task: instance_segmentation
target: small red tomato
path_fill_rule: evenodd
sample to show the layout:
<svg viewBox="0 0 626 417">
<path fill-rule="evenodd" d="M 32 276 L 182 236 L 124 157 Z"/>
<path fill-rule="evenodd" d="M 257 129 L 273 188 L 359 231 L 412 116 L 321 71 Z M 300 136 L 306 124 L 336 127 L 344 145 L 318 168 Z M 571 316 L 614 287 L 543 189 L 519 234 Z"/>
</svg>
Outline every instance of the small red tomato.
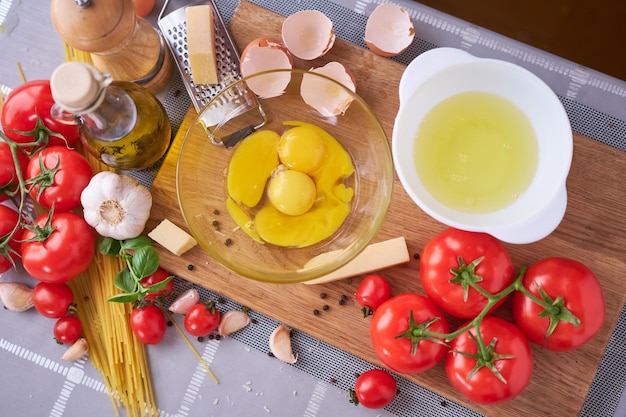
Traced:
<svg viewBox="0 0 626 417">
<path fill-rule="evenodd" d="M 32 297 L 34 306 L 39 313 L 48 318 L 60 318 L 66 315 L 70 306 L 74 300 L 73 293 L 70 287 L 64 283 L 53 283 L 39 282 L 33 289 Z"/>
<path fill-rule="evenodd" d="M 151 304 L 149 304 L 142 307 L 135 308 L 131 314 L 130 323 L 132 331 L 139 341 L 145 344 L 158 344 L 164 336 L 166 329 L 166 322 L 165 317 L 160 308 Z"/>
<path fill-rule="evenodd" d="M 198 303 L 192 307 L 185 316 L 184 321 L 184 327 L 189 334 L 197 337 L 206 336 L 215 330 L 219 325 L 221 316 L 219 312 L 216 308 L 213 301 L 209 301 L 205 303 Z"/>
<path fill-rule="evenodd" d="M 141 281 L 141 285 L 146 288 L 159 284 L 171 277 L 173 277 L 170 273 L 163 269 L 159 267 L 155 272 L 155 273 L 147 277 L 144 277 Z M 174 283 L 173 279 L 169 279 L 164 287 L 154 292 L 150 292 L 145 295 L 145 299 L 150 300 L 156 300 L 157 298 L 161 298 L 165 299 L 172 294 L 174 287 Z"/>
<path fill-rule="evenodd" d="M 85 157 L 77 151 L 63 146 L 51 146 L 34 155 L 28 164 L 26 176 L 27 182 L 31 185 L 30 196 L 48 210 L 54 205 L 55 212 L 68 211 L 80 206 L 81 193 L 91 180 L 93 173 L 91 166 Z"/>
<path fill-rule="evenodd" d="M 82 327 L 80 321 L 76 316 L 72 315 L 67 315 L 60 318 L 55 324 L 53 330 L 55 339 L 58 343 L 63 344 L 73 344 L 80 336 L 82 332 Z"/>
<path fill-rule="evenodd" d="M 363 316 L 365 317 L 372 314 L 374 310 L 378 308 L 383 302 L 390 298 L 391 294 L 390 286 L 387 280 L 380 275 L 372 274 L 373 275 L 368 275 L 362 279 L 356 291 L 356 300 L 362 307 Z"/>
<path fill-rule="evenodd" d="M 4 201 L 8 199 L 9 195 L 8 193 L 16 193 L 19 181 L 16 171 L 16 165 L 12 155 L 10 146 L 5 141 L 0 141 L 0 189 L 2 192 L 0 195 L 0 201 Z M 29 161 L 29 159 L 19 148 L 16 153 L 21 172 L 22 179 L 24 179 Z"/>
<path fill-rule="evenodd" d="M 375 409 L 382 408 L 390 404 L 394 399 L 397 393 L 397 384 L 395 379 L 388 373 L 379 369 L 373 369 L 360 374 L 356 381 L 354 391 L 351 391 L 351 400 L 355 405 L 360 404 L 367 408 Z"/>
</svg>

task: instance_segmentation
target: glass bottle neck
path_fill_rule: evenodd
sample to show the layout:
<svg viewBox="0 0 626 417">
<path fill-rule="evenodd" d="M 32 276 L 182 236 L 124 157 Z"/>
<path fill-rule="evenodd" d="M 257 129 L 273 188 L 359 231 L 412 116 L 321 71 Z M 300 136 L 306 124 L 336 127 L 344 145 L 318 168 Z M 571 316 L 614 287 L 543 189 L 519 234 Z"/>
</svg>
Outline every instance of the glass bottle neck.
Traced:
<svg viewBox="0 0 626 417">
<path fill-rule="evenodd" d="M 110 141 L 118 140 L 124 137 L 130 133 L 134 127 L 137 119 L 137 109 L 134 100 L 128 92 L 114 82 L 106 88 L 104 92 L 105 96 L 100 105 L 94 109 L 86 113 L 80 114 L 81 124 L 86 133 L 101 140 Z"/>
</svg>

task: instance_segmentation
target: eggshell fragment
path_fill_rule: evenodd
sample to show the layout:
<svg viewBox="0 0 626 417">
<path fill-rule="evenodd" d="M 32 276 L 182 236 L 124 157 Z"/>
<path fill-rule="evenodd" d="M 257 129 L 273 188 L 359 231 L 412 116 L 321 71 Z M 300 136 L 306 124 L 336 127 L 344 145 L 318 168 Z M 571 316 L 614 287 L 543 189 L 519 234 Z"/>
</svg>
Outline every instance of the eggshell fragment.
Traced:
<svg viewBox="0 0 626 417">
<path fill-rule="evenodd" d="M 412 42 L 415 34 L 413 22 L 409 14 L 401 7 L 390 3 L 386 3 L 378 6 L 371 14 L 368 19 L 366 24 L 364 40 L 366 44 L 375 54 L 383 56 L 395 56 L 400 54 L 406 50 Z"/>
<path fill-rule="evenodd" d="M 241 55 L 240 64 L 241 76 L 246 77 L 261 72 L 273 70 L 293 69 L 293 59 L 286 46 L 279 41 L 268 38 L 257 38 L 249 43 L 244 49 Z M 291 78 L 290 72 L 280 72 L 278 73 L 270 74 L 247 81 L 248 87 L 256 94 L 262 97 L 274 97 L 281 94 L 289 83 Z"/>
<path fill-rule="evenodd" d="M 284 21 L 282 27 L 282 38 L 283 42 L 291 53 L 298 58 L 305 60 L 311 60 L 322 56 L 328 52 L 334 44 L 335 40 L 335 33 L 332 21 L 326 15 L 319 11 L 315 10 L 302 10 L 287 17 Z"/>
<path fill-rule="evenodd" d="M 324 117 L 330 117 L 339 115 L 345 112 L 353 100 L 353 96 L 347 91 L 331 81 L 321 77 L 304 74 L 301 85 L 301 94 L 304 101 L 309 105 L 314 108 Z M 354 93 L 356 89 L 354 78 L 350 72 L 340 62 L 330 62 L 324 66 L 310 70 L 312 72 L 321 74 L 334 80 L 341 84 Z"/>
</svg>

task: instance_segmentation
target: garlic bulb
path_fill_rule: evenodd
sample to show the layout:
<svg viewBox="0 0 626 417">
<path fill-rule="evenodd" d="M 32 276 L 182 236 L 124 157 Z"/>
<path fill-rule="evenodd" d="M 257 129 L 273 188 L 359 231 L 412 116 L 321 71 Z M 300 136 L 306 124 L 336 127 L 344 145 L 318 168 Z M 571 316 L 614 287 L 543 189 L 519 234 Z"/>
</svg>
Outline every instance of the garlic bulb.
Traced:
<svg viewBox="0 0 626 417">
<path fill-rule="evenodd" d="M 33 289 L 25 284 L 12 282 L 0 282 L 0 298 L 5 308 L 14 311 L 24 311 L 29 309 L 34 306 L 32 297 Z"/>
<path fill-rule="evenodd" d="M 131 239 L 141 234 L 149 217 L 152 204 L 152 197 L 150 191 L 133 177 L 108 171 L 102 171 L 93 176 L 90 182 L 81 194 L 81 203 L 83 207 L 83 214 L 86 222 L 93 227 L 102 236 L 109 237 L 119 240 Z"/>
</svg>

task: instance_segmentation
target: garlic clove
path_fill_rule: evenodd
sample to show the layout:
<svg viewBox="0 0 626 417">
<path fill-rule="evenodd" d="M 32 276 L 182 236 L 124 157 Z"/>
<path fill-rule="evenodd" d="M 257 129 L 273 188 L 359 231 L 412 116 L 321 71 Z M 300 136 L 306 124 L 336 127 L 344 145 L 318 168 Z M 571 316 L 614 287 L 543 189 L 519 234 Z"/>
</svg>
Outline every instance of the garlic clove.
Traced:
<svg viewBox="0 0 626 417">
<path fill-rule="evenodd" d="M 297 356 L 293 354 L 291 343 L 291 329 L 283 325 L 279 325 L 270 335 L 269 344 L 270 349 L 273 355 L 280 360 L 287 363 L 294 364 L 297 360 Z"/>
<path fill-rule="evenodd" d="M 250 317 L 245 312 L 236 310 L 230 310 L 223 314 L 219 325 L 217 330 L 219 335 L 226 336 L 239 330 L 247 326 L 251 321 Z"/>
<path fill-rule="evenodd" d="M 61 357 L 61 360 L 68 361 L 75 361 L 83 358 L 88 351 L 88 341 L 84 338 L 80 338 L 65 351 Z"/>
<path fill-rule="evenodd" d="M 190 308 L 199 302 L 200 298 L 198 291 L 193 287 L 177 296 L 168 309 L 171 312 L 177 314 L 186 314 Z"/>
<path fill-rule="evenodd" d="M 14 311 L 24 311 L 29 309 L 34 306 L 32 297 L 33 289 L 27 285 L 21 283 L 9 282 L 0 282 L 0 298 L 5 308 Z"/>
</svg>

